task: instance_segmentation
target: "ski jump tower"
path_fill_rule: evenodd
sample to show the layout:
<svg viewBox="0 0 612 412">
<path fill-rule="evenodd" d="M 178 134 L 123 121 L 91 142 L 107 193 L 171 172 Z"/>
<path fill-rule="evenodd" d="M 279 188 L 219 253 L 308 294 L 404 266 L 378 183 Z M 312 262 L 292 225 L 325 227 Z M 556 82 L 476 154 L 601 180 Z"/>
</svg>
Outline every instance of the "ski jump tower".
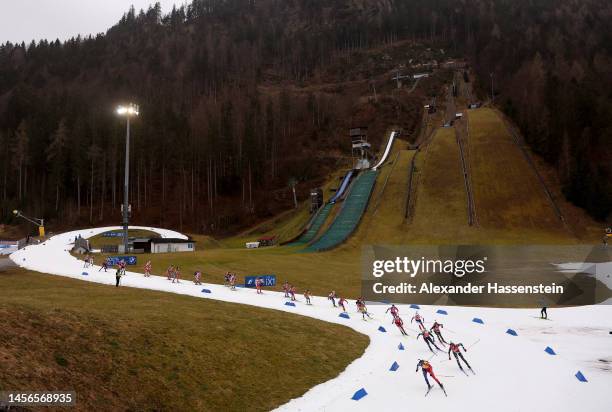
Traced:
<svg viewBox="0 0 612 412">
<path fill-rule="evenodd" d="M 370 149 L 371 145 L 367 141 L 367 127 L 357 127 L 349 129 L 349 134 L 352 142 L 352 146 L 353 168 L 358 170 L 370 168 Z"/>
</svg>

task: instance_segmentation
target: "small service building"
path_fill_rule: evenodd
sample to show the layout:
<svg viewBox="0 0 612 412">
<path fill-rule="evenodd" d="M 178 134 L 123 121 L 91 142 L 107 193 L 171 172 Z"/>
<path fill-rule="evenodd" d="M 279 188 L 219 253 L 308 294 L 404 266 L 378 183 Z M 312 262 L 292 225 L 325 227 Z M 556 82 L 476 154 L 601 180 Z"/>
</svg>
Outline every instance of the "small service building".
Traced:
<svg viewBox="0 0 612 412">
<path fill-rule="evenodd" d="M 195 241 L 190 239 L 168 238 L 151 238 L 150 241 L 150 253 L 164 253 L 187 252 L 195 252 Z"/>
</svg>

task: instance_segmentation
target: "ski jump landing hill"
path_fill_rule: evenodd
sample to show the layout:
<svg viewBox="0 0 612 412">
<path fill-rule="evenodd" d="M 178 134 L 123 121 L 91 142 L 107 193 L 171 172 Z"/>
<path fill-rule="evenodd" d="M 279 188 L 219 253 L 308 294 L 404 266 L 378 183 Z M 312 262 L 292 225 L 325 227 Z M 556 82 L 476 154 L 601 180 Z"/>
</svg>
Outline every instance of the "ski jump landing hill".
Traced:
<svg viewBox="0 0 612 412">
<path fill-rule="evenodd" d="M 305 234 L 292 245 L 311 243 L 303 252 L 315 252 L 333 249 L 345 241 L 356 229 L 368 205 L 378 174 L 378 170 L 387 160 L 398 132 L 392 131 L 388 139 L 383 155 L 375 166 L 370 169 L 360 173 L 349 188 L 349 183 L 356 171 L 352 170 L 346 175 L 338 191 L 314 218 Z M 337 216 L 326 231 L 316 240 L 317 234 L 327 218 L 333 205 L 342 197 L 348 189 L 348 194 Z"/>
<path fill-rule="evenodd" d="M 612 361 L 609 331 L 612 327 L 612 307 L 604 305 L 549 310 L 551 321 L 537 319 L 537 310 L 423 306 L 419 308 L 428 328 L 435 319 L 444 324 L 443 333 L 448 341 L 463 342 L 468 351 L 465 355 L 477 375 L 466 376 L 458 369 L 454 359 L 449 362 L 446 353 L 431 354 L 422 340 L 416 340 L 416 326 L 409 324 L 417 305 L 397 305 L 410 336 L 404 338 L 392 324 L 390 316 L 385 313 L 386 305 L 369 305 L 374 320 L 363 321 L 350 301 L 348 314 L 342 314 L 324 297 L 312 297 L 312 305 L 287 301 L 280 292 L 266 291 L 260 296 L 251 289 L 231 290 L 219 284 L 194 285 L 188 281 L 172 285 L 165 277 L 155 276 L 144 278 L 142 274 L 127 272 L 122 281 L 122 286 L 154 290 L 279 310 L 347 326 L 370 337 L 370 343 L 366 351 L 335 378 L 314 387 L 301 396 L 278 408 L 285 411 L 353 411 L 390 410 L 453 411 L 469 409 L 476 412 L 531 410 L 572 411 L 611 411 L 612 399 L 609 390 L 612 377 L 608 362 Z M 29 246 L 9 256 L 15 263 L 25 269 L 114 286 L 114 273 L 99 272 L 99 266 L 83 269 L 82 262 L 69 254 L 74 238 L 79 235 L 88 238 L 120 227 L 108 227 L 75 231 L 54 236 L 42 244 Z M 424 398 L 426 387 L 421 373 L 414 373 L 417 359 L 430 359 L 436 374 L 446 387 L 448 398 L 436 387 Z M 155 231 L 163 237 L 185 237 L 174 231 L 144 227 L 131 227 Z M 283 371 L 289 380 L 292 374 L 301 371 Z"/>
<path fill-rule="evenodd" d="M 289 246 L 296 246 L 308 244 L 314 240 L 330 213 L 337 201 L 341 199 L 349 186 L 351 180 L 355 174 L 356 170 L 350 170 L 344 177 L 340 186 L 331 199 L 323 207 L 319 209 L 310 221 L 302 235 L 296 240 L 287 244 Z"/>
</svg>

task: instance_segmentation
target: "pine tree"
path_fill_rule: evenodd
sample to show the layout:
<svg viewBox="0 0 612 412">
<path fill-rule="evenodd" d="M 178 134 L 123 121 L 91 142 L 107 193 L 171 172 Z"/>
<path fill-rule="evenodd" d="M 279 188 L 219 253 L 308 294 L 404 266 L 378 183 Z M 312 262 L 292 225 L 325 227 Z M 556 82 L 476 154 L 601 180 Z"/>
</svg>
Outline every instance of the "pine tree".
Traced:
<svg viewBox="0 0 612 412">
<path fill-rule="evenodd" d="M 23 201 L 25 183 L 24 182 L 24 169 L 27 165 L 29 158 L 28 153 L 29 139 L 26 121 L 22 120 L 19 125 L 15 134 L 15 141 L 13 147 L 13 166 L 18 172 L 18 199 Z"/>
<path fill-rule="evenodd" d="M 51 141 L 46 150 L 46 156 L 47 162 L 50 166 L 52 178 L 55 183 L 55 194 L 56 198 L 55 203 L 55 211 L 59 211 L 60 189 L 62 188 L 65 175 L 65 167 L 66 155 L 65 151 L 68 141 L 68 134 L 64 118 L 60 121 L 56 130 L 51 137 Z"/>
</svg>

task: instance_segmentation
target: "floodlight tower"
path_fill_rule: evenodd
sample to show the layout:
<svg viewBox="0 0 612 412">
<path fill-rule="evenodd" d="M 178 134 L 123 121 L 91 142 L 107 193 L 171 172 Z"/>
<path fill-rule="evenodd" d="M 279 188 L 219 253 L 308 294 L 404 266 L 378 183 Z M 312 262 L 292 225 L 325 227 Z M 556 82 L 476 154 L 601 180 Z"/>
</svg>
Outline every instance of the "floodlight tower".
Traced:
<svg viewBox="0 0 612 412">
<path fill-rule="evenodd" d="M 134 104 L 130 103 L 124 106 L 122 105 L 117 107 L 116 111 L 118 115 L 126 117 L 126 139 L 125 162 L 124 198 L 123 205 L 123 218 L 124 240 L 124 253 L 128 253 L 128 238 L 129 216 L 129 205 L 128 201 L 129 191 L 129 159 L 130 137 L 130 118 L 139 115 L 139 107 Z"/>
</svg>

